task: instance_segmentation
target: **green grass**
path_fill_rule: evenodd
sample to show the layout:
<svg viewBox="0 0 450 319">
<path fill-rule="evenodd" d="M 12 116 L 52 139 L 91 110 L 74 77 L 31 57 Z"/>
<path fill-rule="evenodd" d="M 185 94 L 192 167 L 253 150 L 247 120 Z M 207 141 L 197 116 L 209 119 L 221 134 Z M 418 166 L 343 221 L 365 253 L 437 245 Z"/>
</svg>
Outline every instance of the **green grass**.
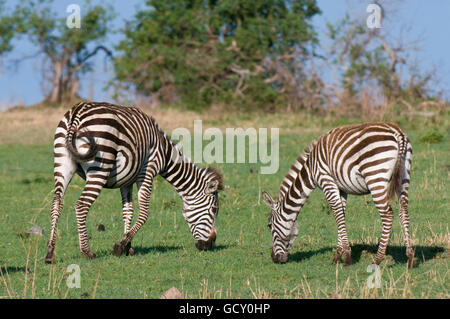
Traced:
<svg viewBox="0 0 450 319">
<path fill-rule="evenodd" d="M 398 298 L 450 298 L 449 257 L 449 154 L 450 144 L 447 136 L 441 143 L 429 144 L 418 141 L 421 131 L 407 131 L 412 141 L 414 152 L 410 198 L 411 233 L 416 252 L 417 268 L 408 270 L 399 218 L 396 214 L 385 261 L 381 264 L 382 276 L 381 288 L 368 289 L 366 281 L 371 274 L 366 270 L 375 254 L 381 230 L 380 218 L 369 196 L 349 196 L 346 222 L 352 248 L 353 266 L 332 265 L 337 237 L 335 221 L 324 200 L 323 192 L 316 189 L 299 215 L 299 235 L 291 250 L 288 263 L 282 265 L 274 264 L 270 259 L 271 237 L 266 225 L 269 210 L 260 199 L 260 190 L 266 190 L 276 197 L 282 179 L 290 166 L 300 153 L 318 135 L 310 133 L 280 136 L 280 167 L 277 174 L 263 175 L 249 172 L 259 164 L 225 164 L 215 165 L 223 172 L 225 184 L 231 187 L 220 194 L 220 207 L 216 247 L 210 251 L 198 251 L 188 227 L 181 214 L 181 200 L 171 186 L 161 178 L 157 178 L 151 200 L 149 219 L 132 241 L 136 256 L 115 258 L 112 253 L 113 244 L 122 238 L 121 200 L 119 191 L 104 189 L 92 208 L 87 220 L 91 249 L 98 257 L 93 260 L 86 260 L 79 251 L 74 205 L 85 183 L 78 177 L 73 178 L 65 197 L 65 205 L 59 220 L 55 265 L 45 265 L 44 260 L 50 228 L 50 210 L 53 186 L 53 162 L 51 145 L 0 145 L 0 288 L 0 298 L 157 298 L 174 285 L 186 296 L 194 298 L 363 298 L 369 297 Z M 67 266 L 75 263 L 81 268 L 81 289 L 66 287 Z M 27 237 L 25 233 L 33 224 L 44 228 L 44 237 Z M 96 231 L 99 224 L 105 225 L 106 232 Z M 394 202 L 393 206 L 396 213 L 398 206 Z"/>
</svg>

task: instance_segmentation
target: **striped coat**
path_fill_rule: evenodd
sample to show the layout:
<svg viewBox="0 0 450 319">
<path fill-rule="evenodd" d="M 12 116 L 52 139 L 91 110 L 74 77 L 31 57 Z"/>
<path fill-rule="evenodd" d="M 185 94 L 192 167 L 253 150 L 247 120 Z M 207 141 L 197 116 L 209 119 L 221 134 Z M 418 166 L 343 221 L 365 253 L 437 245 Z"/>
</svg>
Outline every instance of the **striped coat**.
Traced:
<svg viewBox="0 0 450 319">
<path fill-rule="evenodd" d="M 149 203 L 154 177 L 159 174 L 175 187 L 183 201 L 183 215 L 187 221 L 199 249 L 209 249 L 214 244 L 217 232 L 216 221 L 218 210 L 218 196 L 217 191 L 222 189 L 222 177 L 214 169 L 197 167 L 182 155 L 181 151 L 172 143 L 153 118 L 148 116 L 138 108 L 118 106 L 106 103 L 80 102 L 68 110 L 58 125 L 54 139 L 54 198 L 51 211 L 52 226 L 46 259 L 46 263 L 54 263 L 57 221 L 62 209 L 63 197 L 72 176 L 76 173 L 86 180 L 86 184 L 75 206 L 81 252 L 89 258 L 96 257 L 89 248 L 86 227 L 86 218 L 90 207 L 98 196 L 102 188 L 119 188 L 122 196 L 124 235 L 122 241 L 114 246 L 115 255 L 119 256 L 124 252 L 132 254 L 131 240 L 148 218 Z M 135 183 L 138 190 L 139 214 L 136 223 L 131 227 L 133 211 L 132 202 L 132 191 Z"/>
<path fill-rule="evenodd" d="M 343 253 L 347 264 L 351 264 L 351 251 L 345 225 L 345 208 L 348 194 L 358 195 L 371 194 L 382 220 L 382 234 L 374 263 L 379 264 L 384 258 L 393 219 L 393 212 L 388 200 L 396 194 L 400 205 L 399 215 L 403 227 L 407 250 L 408 264 L 412 268 L 414 252 L 411 248 L 409 234 L 408 194 L 412 156 L 412 149 L 410 141 L 399 127 L 393 123 L 367 123 L 338 127 L 323 135 L 296 160 L 282 182 L 279 197 L 275 200 L 266 192 L 262 193 L 263 200 L 272 210 L 269 220 L 269 227 L 272 233 L 272 259 L 279 264 L 287 261 L 290 248 L 298 233 L 297 218 L 300 210 L 313 190 L 318 187 L 322 190 L 333 211 L 338 231 L 337 253 L 334 262 L 339 262 Z"/>
</svg>

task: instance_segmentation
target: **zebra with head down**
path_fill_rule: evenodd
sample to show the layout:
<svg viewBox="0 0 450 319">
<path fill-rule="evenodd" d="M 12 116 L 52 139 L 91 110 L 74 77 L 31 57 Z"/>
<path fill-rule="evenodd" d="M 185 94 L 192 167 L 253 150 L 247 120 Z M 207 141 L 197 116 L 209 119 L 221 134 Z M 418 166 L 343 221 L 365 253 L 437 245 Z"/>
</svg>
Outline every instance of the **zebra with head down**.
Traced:
<svg viewBox="0 0 450 319">
<path fill-rule="evenodd" d="M 216 222 L 219 208 L 218 191 L 223 189 L 222 176 L 213 168 L 199 168 L 187 159 L 159 127 L 155 120 L 137 108 L 118 106 L 106 103 L 82 102 L 75 105 L 67 112 L 59 123 L 54 136 L 54 196 L 51 212 L 51 229 L 47 255 L 45 259 L 46 263 L 53 263 L 55 259 L 56 227 L 62 208 L 64 194 L 75 172 L 87 181 L 75 207 L 81 253 L 90 258 L 95 258 L 89 247 L 86 226 L 86 219 L 90 208 L 103 188 L 120 188 L 123 209 L 124 235 L 121 241 L 114 245 L 115 256 L 132 253 L 131 243 L 132 239 L 148 218 L 150 197 L 155 176 L 160 175 L 173 185 L 183 201 L 183 215 L 194 237 L 196 247 L 201 250 L 210 249 L 215 243 L 217 232 Z M 133 213 L 132 192 L 135 183 L 138 190 L 139 213 L 137 221 L 131 226 Z"/>
<path fill-rule="evenodd" d="M 338 234 L 337 254 L 334 258 L 335 263 L 339 262 L 343 253 L 346 265 L 352 264 L 351 251 L 345 225 L 345 215 L 347 194 L 362 195 L 370 193 L 381 217 L 382 225 L 382 233 L 374 263 L 378 264 L 384 259 L 393 219 L 393 212 L 388 200 L 397 195 L 400 207 L 399 214 L 403 229 L 409 268 L 414 266 L 414 252 L 411 246 L 409 233 L 408 195 L 412 157 L 412 149 L 410 141 L 395 123 L 365 123 L 335 128 L 321 137 L 296 160 L 283 180 L 280 189 L 279 197 L 275 200 L 266 192 L 262 191 L 262 198 L 271 209 L 268 225 L 272 233 L 272 260 L 277 263 L 285 263 L 288 259 L 288 253 L 298 233 L 298 214 L 313 190 L 318 187 L 322 190 L 333 211 L 337 226 Z"/>
</svg>

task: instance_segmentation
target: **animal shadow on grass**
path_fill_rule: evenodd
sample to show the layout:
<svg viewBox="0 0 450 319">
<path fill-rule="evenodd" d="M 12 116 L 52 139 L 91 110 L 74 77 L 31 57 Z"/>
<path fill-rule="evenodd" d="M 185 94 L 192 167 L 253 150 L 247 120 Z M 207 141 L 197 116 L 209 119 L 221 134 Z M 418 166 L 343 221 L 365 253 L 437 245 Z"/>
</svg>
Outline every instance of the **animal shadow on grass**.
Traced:
<svg viewBox="0 0 450 319">
<path fill-rule="evenodd" d="M 303 251 L 299 251 L 292 254 L 289 254 L 289 261 L 301 262 L 312 257 L 313 256 L 320 254 L 322 254 L 333 250 L 333 248 L 331 247 L 325 247 L 327 248 L 316 249 L 318 250 Z"/>
<path fill-rule="evenodd" d="M 12 273 L 21 272 L 25 272 L 26 270 L 30 271 L 29 267 L 28 269 L 24 266 L 0 266 L 0 268 L 3 274 L 4 275 Z"/>
<path fill-rule="evenodd" d="M 183 249 L 183 247 L 181 246 L 161 246 L 161 245 L 145 247 L 141 246 L 135 246 L 131 245 L 135 253 L 135 255 L 142 255 L 158 253 L 166 253 L 168 252 L 175 251 Z"/>
<path fill-rule="evenodd" d="M 444 247 L 438 246 L 413 246 L 415 253 L 416 267 L 420 264 L 429 260 L 433 259 L 438 255 L 445 252 Z M 364 260 L 366 257 L 369 264 L 375 256 L 378 249 L 378 245 L 359 244 L 351 245 L 352 252 L 351 254 L 353 263 L 358 263 L 362 256 Z M 289 255 L 289 261 L 301 262 L 312 257 L 313 256 L 335 250 L 335 247 L 326 247 L 321 249 L 306 251 L 299 251 Z M 404 246 L 388 246 L 386 252 L 386 256 L 391 256 L 396 263 L 403 264 L 407 264 L 406 247 Z"/>
<path fill-rule="evenodd" d="M 132 246 L 135 252 L 135 255 L 141 255 L 157 253 L 166 253 L 172 251 L 180 250 L 183 249 L 183 246 L 152 246 L 148 247 L 136 246 Z M 215 245 L 208 251 L 219 251 L 228 248 L 228 246 L 226 245 Z"/>
<path fill-rule="evenodd" d="M 209 250 L 213 252 L 216 251 L 220 251 L 226 249 L 230 247 L 229 245 L 215 245 Z"/>
<path fill-rule="evenodd" d="M 182 250 L 184 246 L 168 246 L 158 245 L 145 247 L 143 246 L 137 246 L 131 245 L 134 251 L 134 255 L 143 255 L 161 253 L 167 253 L 173 251 Z M 112 256 L 114 254 L 109 249 L 104 249 L 96 251 L 97 259 L 99 258 Z M 227 245 L 215 245 L 209 250 L 213 252 L 218 251 L 229 248 L 229 246 Z M 73 258 L 75 259 L 79 257 L 79 255 L 74 255 Z M 121 257 L 126 257 L 124 252 Z"/>
<path fill-rule="evenodd" d="M 416 268 L 420 264 L 435 258 L 439 254 L 445 252 L 444 247 L 438 246 L 413 246 L 415 253 Z M 378 245 L 360 244 L 356 244 L 351 246 L 352 252 L 352 259 L 353 263 L 359 262 L 362 256 L 368 260 L 366 261 L 372 262 L 372 260 L 376 254 L 378 249 Z M 388 246 L 386 252 L 386 256 L 391 256 L 396 263 L 402 264 L 406 264 L 408 260 L 406 254 L 406 246 Z M 367 255 L 365 254 L 370 253 Z"/>
</svg>

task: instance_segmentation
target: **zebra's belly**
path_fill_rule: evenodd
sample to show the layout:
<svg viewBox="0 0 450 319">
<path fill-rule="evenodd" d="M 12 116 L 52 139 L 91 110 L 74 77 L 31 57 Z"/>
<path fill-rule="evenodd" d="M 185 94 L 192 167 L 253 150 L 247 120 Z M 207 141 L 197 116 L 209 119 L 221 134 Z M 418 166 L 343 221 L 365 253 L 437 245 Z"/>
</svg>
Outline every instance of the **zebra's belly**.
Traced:
<svg viewBox="0 0 450 319">
<path fill-rule="evenodd" d="M 356 173 L 352 176 L 351 180 L 343 179 L 336 180 L 338 188 L 342 191 L 348 194 L 357 195 L 361 195 L 368 194 L 369 190 L 365 181 L 365 180 L 361 174 L 357 173 Z"/>
<path fill-rule="evenodd" d="M 134 164 L 130 161 L 119 151 L 112 165 L 111 171 L 109 173 L 106 179 L 105 188 L 118 188 L 129 185 L 135 182 L 141 168 L 139 164 Z M 100 173 L 104 172 L 105 168 L 102 164 L 96 163 L 87 163 L 85 164 L 79 164 L 77 170 L 77 174 L 85 180 L 88 173 L 89 174 L 93 174 Z"/>
<path fill-rule="evenodd" d="M 131 162 L 120 150 L 117 154 L 115 163 L 107 180 L 105 187 L 110 188 L 117 188 L 129 185 L 135 182 L 140 170 L 140 166 L 135 163 Z"/>
</svg>

